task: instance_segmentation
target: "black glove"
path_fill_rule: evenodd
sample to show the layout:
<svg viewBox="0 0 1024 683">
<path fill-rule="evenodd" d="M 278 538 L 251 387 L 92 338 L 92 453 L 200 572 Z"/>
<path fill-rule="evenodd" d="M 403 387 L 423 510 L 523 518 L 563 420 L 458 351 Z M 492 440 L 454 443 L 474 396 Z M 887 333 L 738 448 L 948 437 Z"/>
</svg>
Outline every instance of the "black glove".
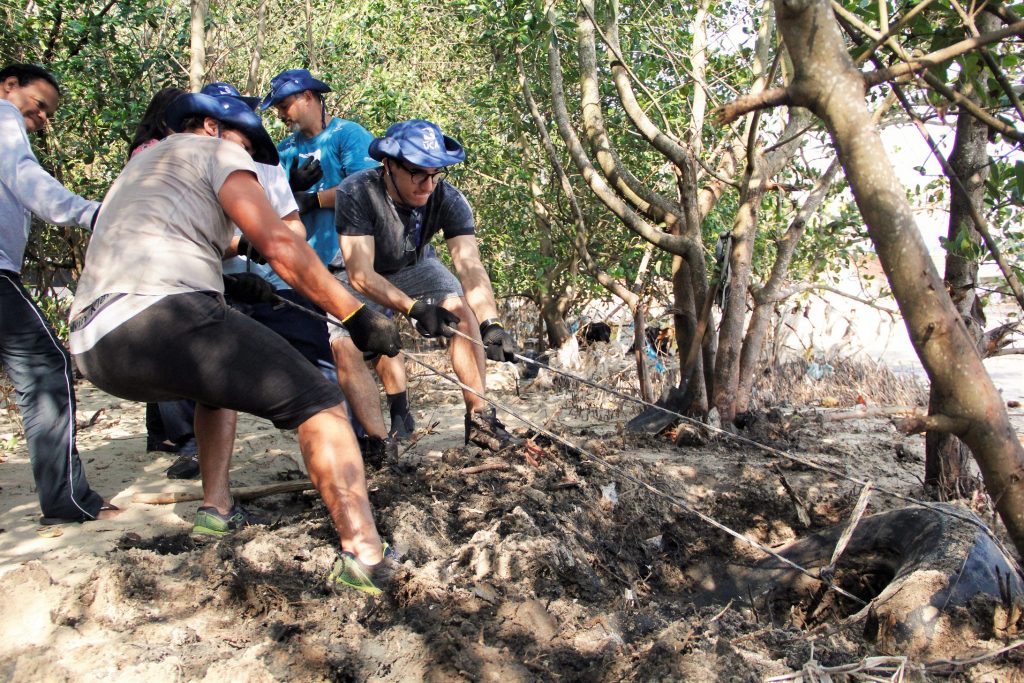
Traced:
<svg viewBox="0 0 1024 683">
<path fill-rule="evenodd" d="M 358 309 L 342 322 L 343 326 L 348 330 L 356 347 L 365 353 L 383 354 L 393 358 L 401 347 L 399 334 L 397 328 L 392 321 L 385 316 L 372 310 L 365 305 L 361 305 Z"/>
<path fill-rule="evenodd" d="M 230 298 L 237 302 L 246 304 L 273 303 L 277 300 L 273 286 L 257 274 L 253 273 L 239 273 L 235 274 L 227 274 L 223 276 L 225 296 Z"/>
<path fill-rule="evenodd" d="M 293 193 L 305 192 L 322 179 L 323 173 L 319 160 L 312 156 L 306 158 L 300 164 L 298 156 L 293 160 L 289 174 L 289 184 Z"/>
<path fill-rule="evenodd" d="M 491 360 L 499 362 L 517 362 L 515 355 L 515 342 L 511 335 L 502 327 L 501 323 L 492 319 L 483 322 L 480 327 L 481 337 L 485 350 L 486 357 Z"/>
<path fill-rule="evenodd" d="M 266 264 L 267 260 L 259 253 L 247 238 L 243 235 L 239 239 L 237 246 L 237 255 L 246 257 L 253 262 L 260 264 Z"/>
<path fill-rule="evenodd" d="M 321 208 L 319 200 L 319 194 L 316 192 L 295 192 L 293 195 L 298 206 L 299 213 L 304 214 Z"/>
<path fill-rule="evenodd" d="M 454 335 L 454 328 L 461 321 L 456 315 L 439 306 L 425 303 L 416 300 L 407 315 L 416 321 L 415 327 L 422 336 L 429 338 L 440 336 L 449 337 Z"/>
</svg>

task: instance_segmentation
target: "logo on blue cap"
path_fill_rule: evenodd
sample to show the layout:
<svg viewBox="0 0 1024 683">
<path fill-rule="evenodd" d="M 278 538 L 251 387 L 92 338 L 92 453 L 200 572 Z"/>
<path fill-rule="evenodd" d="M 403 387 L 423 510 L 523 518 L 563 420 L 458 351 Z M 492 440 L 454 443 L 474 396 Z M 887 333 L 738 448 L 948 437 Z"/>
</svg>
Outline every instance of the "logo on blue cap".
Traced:
<svg viewBox="0 0 1024 683">
<path fill-rule="evenodd" d="M 452 138 L 444 135 L 438 125 L 425 120 L 414 119 L 390 125 L 383 137 L 376 138 L 371 142 L 368 152 L 370 157 L 378 161 L 386 157 L 400 159 L 421 167 L 435 168 L 448 166 L 465 161 L 465 151 L 460 143 Z"/>
</svg>

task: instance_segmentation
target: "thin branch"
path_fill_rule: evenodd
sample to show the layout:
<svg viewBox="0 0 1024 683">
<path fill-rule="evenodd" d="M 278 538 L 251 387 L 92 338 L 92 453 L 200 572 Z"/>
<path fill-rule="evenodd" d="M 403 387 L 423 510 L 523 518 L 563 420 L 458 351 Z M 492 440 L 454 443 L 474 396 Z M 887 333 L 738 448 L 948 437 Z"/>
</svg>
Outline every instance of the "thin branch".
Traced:
<svg viewBox="0 0 1024 683">
<path fill-rule="evenodd" d="M 991 357 L 1015 355 L 1024 355 L 1024 347 L 1005 347 L 1007 348 L 998 349 L 988 354 L 987 357 L 991 358 Z"/>
<path fill-rule="evenodd" d="M 900 29 L 911 19 L 931 4 L 935 0 L 924 0 L 916 5 L 895 24 L 887 28 L 885 32 L 880 34 L 877 38 L 873 38 L 873 44 L 865 49 L 854 61 L 858 64 L 863 63 L 877 48 L 891 39 L 899 29 Z M 835 2 L 832 3 L 834 9 L 845 10 L 842 6 Z"/>
<path fill-rule="evenodd" d="M 1024 34 L 1024 20 L 989 33 L 969 38 L 944 48 L 920 57 L 913 58 L 901 64 L 886 69 L 882 69 L 870 72 L 865 75 L 865 82 L 869 87 L 887 81 L 943 63 L 963 54 L 1003 40 L 1012 36 L 1019 36 Z"/>
<path fill-rule="evenodd" d="M 791 105 L 792 101 L 788 90 L 782 87 L 778 87 L 765 90 L 757 94 L 744 96 L 715 109 L 713 113 L 713 120 L 720 124 L 728 124 L 751 111 Z"/>
<path fill-rule="evenodd" d="M 1019 305 L 1024 309 L 1024 289 L 1010 265 L 1006 260 L 986 221 L 973 202 L 966 202 L 965 205 L 975 226 L 1000 269 Z M 968 195 L 967 191 L 958 175 L 954 172 L 945 156 L 941 152 L 921 120 L 914 112 L 909 102 L 899 86 L 893 84 L 893 90 L 906 112 L 918 129 L 933 155 L 939 162 L 944 172 L 964 195 Z"/>
<path fill-rule="evenodd" d="M 942 432 L 957 435 L 963 434 L 970 426 L 970 420 L 938 414 L 923 416 L 913 416 L 896 422 L 897 431 L 907 434 L 914 434 L 926 432 Z"/>
<path fill-rule="evenodd" d="M 1024 107 L 1005 74 L 990 52 L 986 47 L 980 47 L 979 52 L 990 71 L 1016 110 L 1019 117 L 1024 121 Z M 972 15 L 965 11 L 960 2 L 956 0 L 949 0 L 974 37 L 981 35 Z"/>
</svg>

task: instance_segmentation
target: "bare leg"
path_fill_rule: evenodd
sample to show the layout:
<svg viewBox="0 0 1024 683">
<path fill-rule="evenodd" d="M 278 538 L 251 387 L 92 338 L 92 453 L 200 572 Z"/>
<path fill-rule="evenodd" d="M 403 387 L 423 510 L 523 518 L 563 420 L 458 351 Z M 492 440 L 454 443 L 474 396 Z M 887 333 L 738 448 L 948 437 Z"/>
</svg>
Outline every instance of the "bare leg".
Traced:
<svg viewBox="0 0 1024 683">
<path fill-rule="evenodd" d="M 215 507 L 222 514 L 228 514 L 232 503 L 229 488 L 229 470 L 235 436 L 237 413 L 232 410 L 211 407 L 197 404 L 195 412 L 195 432 L 199 454 L 199 461 L 204 496 L 203 505 Z"/>
<path fill-rule="evenodd" d="M 337 406 L 314 415 L 298 427 L 299 444 L 312 482 L 320 493 L 338 533 L 342 549 L 351 552 L 364 564 L 374 565 L 383 560 L 382 544 L 374 523 L 370 506 L 361 456 L 356 439 L 343 409 Z"/>
<path fill-rule="evenodd" d="M 389 357 L 381 355 L 376 361 L 374 366 L 376 371 L 387 394 L 397 394 L 407 390 L 407 383 L 405 367 L 405 363 L 402 356 Z"/>
<path fill-rule="evenodd" d="M 356 418 L 369 436 L 385 438 L 387 433 L 380 405 L 380 394 L 376 384 L 363 359 L 362 352 L 357 349 L 349 337 L 336 339 L 331 346 L 337 372 L 338 382 Z"/>
<path fill-rule="evenodd" d="M 454 336 L 450 343 L 451 361 L 455 374 L 461 382 L 482 394 L 485 390 L 486 369 L 485 365 L 486 359 L 480 340 L 479 323 L 464 297 L 453 298 L 443 300 L 441 305 L 454 313 L 460 318 L 459 331 L 474 339 L 476 344 L 460 336 Z M 467 411 L 482 410 L 488 405 L 483 399 L 463 389 Z"/>
</svg>

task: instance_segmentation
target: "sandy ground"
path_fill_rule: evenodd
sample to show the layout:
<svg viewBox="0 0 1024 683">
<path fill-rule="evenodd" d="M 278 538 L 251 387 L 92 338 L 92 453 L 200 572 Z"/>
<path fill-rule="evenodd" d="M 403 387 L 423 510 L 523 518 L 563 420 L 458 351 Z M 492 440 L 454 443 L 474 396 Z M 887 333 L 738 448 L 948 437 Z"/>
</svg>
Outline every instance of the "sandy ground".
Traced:
<svg viewBox="0 0 1024 683">
<path fill-rule="evenodd" d="M 92 486 L 128 510 L 114 520 L 42 529 L 26 454 L 10 418 L 0 420 L 0 442 L 15 445 L 0 456 L 0 677 L 12 681 L 467 680 L 761 680 L 815 667 L 864 664 L 865 656 L 908 654 L 866 631 L 867 616 L 838 601 L 813 613 L 798 601 L 767 609 L 752 596 L 712 604 L 702 596 L 703 585 L 727 564 L 749 563 L 763 556 L 636 483 L 641 480 L 770 548 L 847 519 L 861 487 L 740 444 L 695 434 L 692 446 L 677 447 L 667 438 L 622 434 L 622 424 L 637 411 L 621 401 L 546 378 L 527 386 L 500 368 L 489 379 L 492 397 L 583 448 L 583 453 L 537 438 L 538 449 L 491 455 L 462 444 L 462 403 L 454 388 L 410 365 L 418 439 L 402 449 L 408 472 L 371 472 L 371 497 L 381 530 L 405 557 L 395 594 L 379 599 L 327 588 L 324 579 L 336 554 L 334 534 L 315 494 L 288 494 L 255 500 L 253 506 L 273 521 L 218 543 L 197 546 L 187 537 L 198 502 L 156 506 L 130 503 L 134 493 L 200 489 L 197 482 L 169 482 L 163 475 L 174 456 L 145 452 L 144 406 L 111 397 L 83 382 L 79 386 L 79 446 Z M 828 422 L 813 418 L 812 408 L 790 409 L 751 426 L 748 437 L 909 496 L 922 496 L 923 440 L 898 434 L 888 418 Z M 296 438 L 262 420 L 241 416 L 231 477 L 235 487 L 299 479 Z M 940 638 L 943 657 L 969 657 L 1012 643 L 1024 630 L 1024 616 L 992 608 L 951 615 L 957 635 Z M 930 649 L 898 660 L 909 679 L 1024 680 L 1021 649 L 966 667 L 923 666 L 939 657 Z M 624 357 L 596 357 L 581 371 L 596 379 L 626 377 Z M 783 478 L 809 513 L 809 526 L 800 520 Z M 876 493 L 868 512 L 903 505 Z M 464 468 L 496 463 L 506 468 L 468 475 Z M 991 509 L 979 498 L 972 508 L 990 522 Z M 1016 410 L 1015 428 L 1024 433 L 1024 417 Z M 525 432 L 526 426 L 508 417 L 509 426 Z M 430 361 L 446 367 L 436 351 Z"/>
</svg>

